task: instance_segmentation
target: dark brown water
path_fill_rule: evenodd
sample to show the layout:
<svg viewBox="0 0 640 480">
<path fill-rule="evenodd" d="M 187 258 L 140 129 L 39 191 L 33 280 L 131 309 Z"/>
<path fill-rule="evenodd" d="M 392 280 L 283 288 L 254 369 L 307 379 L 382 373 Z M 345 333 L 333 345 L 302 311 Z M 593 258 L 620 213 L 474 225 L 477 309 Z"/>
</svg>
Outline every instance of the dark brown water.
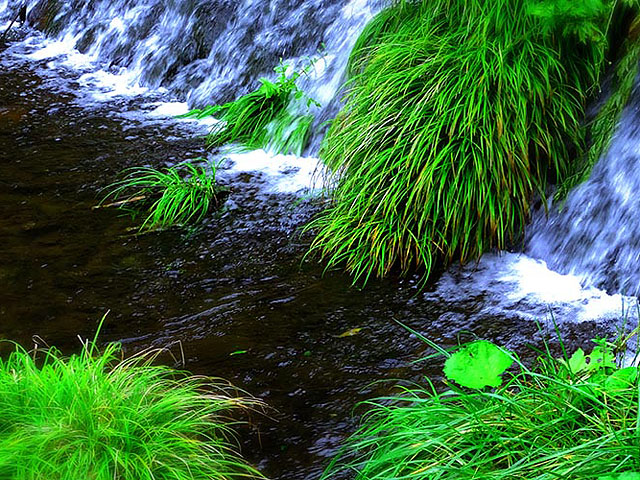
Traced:
<svg viewBox="0 0 640 480">
<path fill-rule="evenodd" d="M 226 208 L 192 232 L 173 230 L 137 236 L 131 229 L 137 223 L 113 209 L 91 209 L 100 200 L 100 189 L 117 179 L 121 169 L 136 165 L 160 166 L 203 154 L 201 141 L 178 124 L 149 122 L 122 116 L 119 112 L 137 108 L 130 101 L 118 100 L 99 106 L 81 103 L 73 74 L 46 72 L 39 63 L 4 59 L 0 57 L 0 335 L 30 347 L 34 334 L 69 353 L 80 347 L 76 336 L 91 337 L 101 316 L 110 311 L 101 335 L 101 341 L 122 341 L 129 352 L 152 346 L 170 346 L 180 342 L 189 371 L 225 378 L 276 408 L 269 418 L 256 417 L 245 433 L 243 453 L 273 479 L 317 479 L 341 440 L 354 429 L 353 406 L 359 401 L 390 392 L 397 378 L 420 381 L 423 375 L 434 375 L 439 369 L 438 362 L 414 364 L 426 348 L 393 320 L 401 321 L 446 347 L 469 337 L 463 330 L 515 348 L 539 339 L 535 325 L 510 317 L 473 316 L 487 298 L 461 294 L 461 299 L 446 304 L 418 294 L 414 280 L 375 282 L 362 291 L 351 287 L 350 278 L 338 273 L 322 274 L 322 266 L 302 261 L 309 240 L 298 232 L 318 207 L 292 196 L 264 194 L 260 187 L 260 178 L 248 173 L 224 179 L 232 191 Z M 569 340 L 578 343 L 592 337 L 592 325 L 581 325 Z M 341 335 L 353 329 L 360 329 L 353 335 Z M 375 380 L 390 380 L 373 386 Z"/>
</svg>

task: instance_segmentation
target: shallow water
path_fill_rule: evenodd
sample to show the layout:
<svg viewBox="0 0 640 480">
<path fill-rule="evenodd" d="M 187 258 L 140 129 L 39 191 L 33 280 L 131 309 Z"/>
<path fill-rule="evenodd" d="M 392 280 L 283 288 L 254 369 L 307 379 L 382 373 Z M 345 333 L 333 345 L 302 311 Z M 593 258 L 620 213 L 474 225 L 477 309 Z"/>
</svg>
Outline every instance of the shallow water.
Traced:
<svg viewBox="0 0 640 480">
<path fill-rule="evenodd" d="M 209 217 L 200 229 L 189 232 L 177 230 L 135 235 L 136 222 L 113 209 L 91 209 L 99 202 L 101 189 L 117 179 L 122 168 L 146 164 L 158 167 L 202 155 L 202 126 L 144 115 L 165 98 L 161 94 L 127 97 L 116 96 L 108 101 L 88 102 L 81 84 L 81 72 L 48 64 L 48 59 L 23 58 L 15 49 L 0 54 L 0 336 L 31 347 L 33 335 L 68 352 L 79 350 L 77 335 L 92 337 L 99 319 L 109 310 L 101 341 L 122 341 L 129 353 L 151 346 L 171 346 L 177 356 L 184 352 L 184 368 L 196 373 L 224 377 L 277 409 L 269 417 L 253 416 L 251 429 L 244 431 L 244 454 L 272 479 L 317 479 L 341 440 L 354 429 L 353 408 L 356 402 L 390 392 L 397 381 L 421 381 L 424 375 L 436 377 L 440 367 L 437 361 L 413 364 L 427 349 L 395 321 L 402 322 L 445 347 L 477 335 L 521 352 L 524 344 L 541 342 L 534 320 L 548 314 L 549 298 L 536 297 L 534 288 L 522 290 L 524 274 L 514 267 L 530 260 L 514 255 L 487 257 L 477 265 L 451 269 L 424 292 L 418 292 L 415 279 L 374 281 L 364 290 L 353 288 L 347 275 L 322 272 L 322 266 L 303 259 L 310 239 L 298 230 L 321 206 L 296 194 L 272 193 L 271 180 L 263 173 L 223 170 L 219 177 L 232 191 L 223 211 Z M 613 328 L 612 318 L 572 318 L 585 300 L 578 295 L 551 306 L 563 315 L 562 331 L 569 345 L 587 345 L 590 338 Z M 390 382 L 372 385 L 379 378 Z"/>
<path fill-rule="evenodd" d="M 192 233 L 176 230 L 139 235 L 130 230 L 137 223 L 113 209 L 91 210 L 100 200 L 100 189 L 118 178 L 118 171 L 131 165 L 150 164 L 158 166 L 203 154 L 201 140 L 186 132 L 183 124 L 152 125 L 118 117 L 113 104 L 94 109 L 78 106 L 74 78 L 42 78 L 36 64 L 13 62 L 10 69 L 0 71 L 0 243 L 0 335 L 30 347 L 33 335 L 70 353 L 80 347 L 76 335 L 91 337 L 101 316 L 110 311 L 101 335 L 101 341 L 121 340 L 130 352 L 151 346 L 166 346 L 181 342 L 188 370 L 223 377 L 264 400 L 279 411 L 269 415 L 276 420 L 259 417 L 244 452 L 272 478 L 316 478 L 340 438 L 351 429 L 350 412 L 355 402 L 369 397 L 374 389 L 368 386 L 374 379 L 405 377 L 421 344 L 391 320 L 395 318 L 415 325 L 415 317 L 430 317 L 429 303 L 416 308 L 411 285 L 377 283 L 364 293 L 351 288 L 348 277 L 334 273 L 322 277 L 321 266 L 302 262 L 308 240 L 296 233 L 314 209 L 294 195 L 264 193 L 257 174 L 234 173 L 224 180 L 233 190 L 224 212 L 209 218 L 201 229 Z M 359 334 L 339 338 L 343 332 L 360 327 Z"/>
</svg>

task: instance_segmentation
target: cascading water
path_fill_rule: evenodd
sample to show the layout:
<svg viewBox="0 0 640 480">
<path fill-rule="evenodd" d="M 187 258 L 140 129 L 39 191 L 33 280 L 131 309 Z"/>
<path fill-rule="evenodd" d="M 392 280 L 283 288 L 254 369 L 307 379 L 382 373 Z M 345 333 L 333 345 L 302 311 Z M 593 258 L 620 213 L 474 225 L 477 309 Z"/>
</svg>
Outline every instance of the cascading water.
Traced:
<svg viewBox="0 0 640 480">
<path fill-rule="evenodd" d="M 313 71 L 301 79 L 305 90 L 322 104 L 319 115 L 323 120 L 332 116 L 339 103 L 338 92 L 351 48 L 363 27 L 386 2 L 382 0 L 276 0 L 265 2 L 254 0 L 214 0 L 165 1 L 155 0 L 75 1 L 40 0 L 30 6 L 29 23 L 45 30 L 51 39 L 32 41 L 38 48 L 28 56 L 37 59 L 46 59 L 83 52 L 83 62 L 91 62 L 95 67 L 80 78 L 80 85 L 99 83 L 110 74 L 126 81 L 114 93 L 132 95 L 149 89 L 168 93 L 172 98 L 188 102 L 190 107 L 227 101 L 255 88 L 260 76 L 273 76 L 273 68 L 282 59 L 294 68 L 307 64 L 309 56 L 316 59 Z M 638 190 L 640 180 L 633 173 L 639 151 L 640 134 L 635 126 L 640 95 L 636 93 L 633 103 L 628 107 L 608 155 L 595 167 L 591 180 L 571 193 L 561 213 L 553 213 L 548 219 L 541 213 L 529 228 L 527 254 L 544 262 L 555 271 L 577 277 L 585 287 L 603 288 L 610 292 L 637 294 L 640 288 L 640 269 L 635 268 L 640 256 L 640 222 L 636 222 L 636 204 L 633 193 Z M 302 177 L 308 178 L 316 165 L 283 164 L 276 168 L 269 156 L 254 155 L 247 159 L 235 158 L 235 170 L 304 170 Z M 15 0 L 0 0 L 0 18 L 6 25 L 23 2 Z M 513 268 L 502 266 L 503 278 L 512 278 Z M 301 182 L 294 183 L 284 191 L 297 191 Z M 167 113 L 182 113 L 168 108 Z"/>
<path fill-rule="evenodd" d="M 342 81 L 350 50 L 362 28 L 386 2 L 382 0 L 275 0 L 264 2 L 253 0 L 166 0 L 73 1 L 41 0 L 29 5 L 29 23 L 47 31 L 49 39 L 32 39 L 29 57 L 64 66 L 81 67 L 80 86 L 93 88 L 92 97 L 100 101 L 147 92 L 160 92 L 166 99 L 184 102 L 157 109 L 160 116 L 183 112 L 190 107 L 227 101 L 256 88 L 259 76 L 273 77 L 273 69 L 282 59 L 296 69 L 308 63 L 307 57 L 317 58 L 310 76 L 302 76 L 302 87 L 323 105 L 316 113 L 320 120 L 331 118 L 339 104 L 338 89 Z M 561 303 L 563 311 L 573 311 L 578 304 L 581 316 L 602 310 L 592 304 L 620 305 L 618 297 L 608 297 L 597 288 L 637 294 L 640 276 L 633 268 L 638 256 L 632 192 L 637 189 L 632 174 L 636 133 L 633 124 L 637 101 L 628 108 L 609 155 L 595 169 L 591 181 L 571 194 L 563 211 L 548 218 L 540 214 L 529 228 L 528 255 L 522 255 L 485 256 L 478 265 L 467 266 L 464 291 L 478 291 L 491 300 L 483 307 L 486 312 L 525 310 L 525 316 L 538 316 L 551 304 Z M 277 158 L 257 152 L 247 156 L 234 156 L 221 173 L 256 171 L 281 178 L 272 191 L 295 192 L 305 188 L 317 165 L 315 159 Z M 460 283 L 455 280 L 455 268 L 444 276 L 435 292 L 441 301 L 455 299 Z M 23 1 L 0 0 L 0 18 L 6 24 Z M 136 114 L 125 110 L 120 116 Z"/>
<path fill-rule="evenodd" d="M 315 72 L 303 81 L 308 92 L 326 107 L 330 105 L 340 84 L 350 50 L 358 34 L 379 6 L 381 0 L 274 0 L 270 1 L 246 0 L 135 1 L 125 0 L 79 1 L 61 2 L 53 0 L 40 0 L 29 12 L 30 23 L 39 26 L 70 49 L 75 48 L 115 73 L 125 70 L 131 84 L 139 83 L 150 88 L 163 87 L 193 107 L 227 101 L 256 88 L 259 76 L 273 77 L 273 70 L 281 58 L 293 68 L 300 68 L 306 62 L 305 57 L 316 58 Z"/>
<path fill-rule="evenodd" d="M 8 8 L 9 6 L 9 0 L 0 0 L 0 19 L 4 21 L 6 17 L 10 15 L 10 11 L 12 11 Z"/>
<path fill-rule="evenodd" d="M 280 57 L 295 68 L 305 65 L 307 55 L 319 59 L 301 87 L 323 104 L 318 120 L 330 118 L 340 104 L 338 92 L 351 47 L 365 24 L 386 2 L 381 0 L 112 0 L 78 1 L 41 0 L 29 4 L 30 23 L 48 31 L 48 37 L 35 34 L 0 51 L 0 336 L 28 345 L 35 334 L 62 348 L 76 348 L 76 336 L 93 337 L 96 320 L 111 308 L 101 339 L 120 341 L 133 349 L 183 342 L 188 370 L 225 377 L 280 410 L 279 424 L 262 421 L 260 443 L 245 449 L 271 479 L 317 479 L 342 440 L 354 427 L 350 419 L 354 402 L 389 393 L 389 383 L 371 380 L 407 378 L 422 382 L 430 367 L 414 362 L 425 346 L 390 319 L 398 320 L 443 345 L 454 345 L 463 329 L 515 350 L 538 339 L 536 324 L 523 320 L 544 320 L 551 308 L 572 343 L 595 336 L 593 324 L 576 322 L 598 320 L 598 334 L 607 327 L 606 320 L 619 318 L 622 297 L 581 286 L 579 277 L 551 272 L 542 261 L 520 254 L 485 255 L 479 263 L 449 269 L 431 292 L 418 292 L 415 280 L 372 282 L 363 292 L 350 288 L 350 278 L 339 273 L 322 275 L 321 265 L 300 263 L 309 244 L 292 235 L 313 213 L 295 192 L 307 183 L 317 160 L 252 153 L 233 158 L 233 165 L 221 167 L 218 178 L 233 189 L 223 211 L 207 219 L 198 231 L 132 235 L 132 222 L 110 209 L 94 209 L 100 189 L 114 180 L 124 168 L 143 164 L 162 165 L 200 156 L 206 126 L 169 118 L 176 110 L 227 101 L 257 87 L 259 76 L 271 77 Z M 566 228 L 554 214 L 548 226 L 541 217 L 531 227 L 530 252 L 564 272 L 583 270 L 561 266 L 556 245 L 540 252 L 538 242 L 563 245 L 561 232 L 577 230 L 568 215 Z M 622 167 L 599 165 L 593 178 L 612 176 L 611 182 L 632 181 L 635 153 L 631 106 L 609 157 L 631 171 L 618 180 Z M 610 225 L 627 234 L 630 253 L 633 239 L 633 185 L 621 187 L 616 194 L 601 182 L 588 194 L 573 193 L 565 210 L 568 214 L 575 196 L 594 197 L 602 190 L 602 198 L 622 197 L 625 217 Z M 22 0 L 0 0 L 0 26 L 7 27 Z M 281 176 L 275 195 L 255 170 Z M 626 152 L 624 158 L 613 158 L 614 152 Z M 608 216 L 601 206 L 597 218 Z"/>
<path fill-rule="evenodd" d="M 637 296 L 640 292 L 640 183 L 638 171 L 640 163 L 640 90 L 637 82 L 629 104 L 625 109 L 608 153 L 595 165 L 588 181 L 573 190 L 560 211 L 552 211 L 547 219 L 543 213 L 538 214 L 530 227 L 526 251 L 531 256 L 546 261 L 549 267 L 559 272 L 577 276 L 584 286 L 604 289 L 610 292 Z"/>
<path fill-rule="evenodd" d="M 640 157 L 640 80 L 636 78 L 636 84 L 629 103 L 623 113 L 609 150 L 594 167 L 588 181 L 571 191 L 561 209 L 551 207 L 548 214 L 542 209 L 534 213 L 534 220 L 528 225 L 524 253 L 485 254 L 477 264 L 451 268 L 440 280 L 435 290 L 425 296 L 450 303 L 453 309 L 462 302 L 470 302 L 478 311 L 472 316 L 484 321 L 498 317 L 543 320 L 553 318 L 561 323 L 592 321 L 607 323 L 636 322 L 637 314 L 635 308 L 640 290 L 640 231 L 639 210 L 640 176 L 638 172 Z"/>
<path fill-rule="evenodd" d="M 298 79 L 298 86 L 321 104 L 310 106 L 315 120 L 308 152 L 316 152 L 326 127 L 324 122 L 334 116 L 340 105 L 339 91 L 351 49 L 363 27 L 386 2 L 381 0 L 273 0 L 268 2 L 219 0 L 165 1 L 155 0 L 77 1 L 40 0 L 29 5 L 28 24 L 47 32 L 47 38 L 33 37 L 25 41 L 30 59 L 48 62 L 49 66 L 78 72 L 85 105 L 137 97 L 146 99 L 144 121 L 149 121 L 150 116 L 166 118 L 183 113 L 192 108 L 229 101 L 258 87 L 260 77 L 275 79 L 274 68 L 282 61 L 293 71 L 308 71 Z M 276 155 L 258 151 L 248 154 L 225 155 L 221 167 L 222 176 L 245 171 L 260 172 L 270 191 L 283 192 L 305 191 L 315 185 L 313 177 L 319 171 L 317 158 Z M 4 0 L 5 9 L 0 10 L 0 19 L 5 22 L 22 5 L 22 1 Z M 140 119 L 139 112 L 122 104 L 119 109 L 121 116 Z"/>
</svg>

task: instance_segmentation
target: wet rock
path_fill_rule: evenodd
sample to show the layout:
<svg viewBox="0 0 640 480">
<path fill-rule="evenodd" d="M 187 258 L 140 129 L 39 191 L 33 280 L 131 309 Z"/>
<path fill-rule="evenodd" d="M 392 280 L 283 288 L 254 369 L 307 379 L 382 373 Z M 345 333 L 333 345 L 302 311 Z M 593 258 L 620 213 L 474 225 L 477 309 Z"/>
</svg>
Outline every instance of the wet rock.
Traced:
<svg viewBox="0 0 640 480">
<path fill-rule="evenodd" d="M 32 7 L 27 16 L 27 23 L 32 26 L 48 34 L 54 35 L 60 32 L 64 27 L 63 19 L 58 17 L 62 7 L 62 3 L 58 0 L 40 0 Z"/>
</svg>

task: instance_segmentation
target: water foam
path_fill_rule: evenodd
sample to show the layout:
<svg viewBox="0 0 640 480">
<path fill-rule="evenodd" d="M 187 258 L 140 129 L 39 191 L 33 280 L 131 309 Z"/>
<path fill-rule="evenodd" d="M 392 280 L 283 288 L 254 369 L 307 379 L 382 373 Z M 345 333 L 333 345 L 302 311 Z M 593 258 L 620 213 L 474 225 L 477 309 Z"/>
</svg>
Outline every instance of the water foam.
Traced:
<svg viewBox="0 0 640 480">
<path fill-rule="evenodd" d="M 221 164 L 221 168 L 228 173 L 253 172 L 263 175 L 263 187 L 265 191 L 273 193 L 291 193 L 304 194 L 311 193 L 318 188 L 316 180 L 320 177 L 320 167 L 318 159 L 314 157 L 302 157 L 291 155 L 274 154 L 263 150 L 257 150 L 249 152 L 229 154 Z"/>
<path fill-rule="evenodd" d="M 301 86 L 330 110 L 343 79 L 349 53 L 359 33 L 383 3 L 376 0 L 352 0 L 347 2 L 311 0 L 287 11 L 286 19 L 273 4 L 263 13 L 264 3 L 251 0 L 215 4 L 197 0 L 190 5 L 143 0 L 134 6 L 124 0 L 86 2 L 77 12 L 65 4 L 60 14 L 68 19 L 56 39 L 31 39 L 29 59 L 36 61 L 48 60 L 48 68 L 70 68 L 80 71 L 79 82 L 84 93 L 97 102 L 107 102 L 119 97 L 133 97 L 166 92 L 166 100 L 144 104 L 141 111 L 121 112 L 122 117 L 151 122 L 177 122 L 174 116 L 188 112 L 189 105 L 211 104 L 233 91 L 232 97 L 255 88 L 258 76 L 270 76 L 278 58 L 283 56 L 293 69 L 306 65 L 310 56 L 316 58 L 309 75 L 301 77 Z M 517 312 L 526 318 L 539 318 L 551 310 L 569 320 L 583 321 L 610 316 L 619 316 L 621 304 L 629 299 L 618 294 L 610 295 L 595 284 L 585 284 L 585 278 L 575 269 L 558 268 L 549 250 L 540 255 L 532 248 L 531 256 L 507 254 L 501 256 L 487 255 L 476 265 L 448 272 L 441 279 L 434 295 L 440 295 L 448 301 L 460 297 L 460 293 L 484 297 L 483 313 L 510 314 Z M 259 150 L 225 155 L 220 167 L 220 175 L 235 175 L 242 172 L 255 172 L 264 192 L 303 194 L 316 188 L 314 178 L 319 178 L 317 158 L 272 154 Z M 200 16 L 212 8 L 221 13 L 220 20 L 212 24 L 205 14 L 207 25 L 216 35 L 198 40 L 209 49 L 200 53 L 189 50 L 195 37 L 208 34 L 198 30 L 203 21 Z M 318 28 L 315 46 L 294 36 L 307 17 L 318 21 L 320 4 L 326 18 Z M 626 175 L 619 174 L 612 180 L 624 202 L 633 202 L 635 188 L 626 182 Z M 216 120 L 211 118 L 199 121 L 179 120 L 205 134 Z M 590 220 L 576 215 L 571 221 L 577 228 Z M 618 230 L 630 235 L 629 226 L 618 224 Z M 0 0 L 0 7 L 8 7 L 8 0 Z M 326 45 L 326 50 L 317 49 L 320 42 Z M 296 42 L 305 45 L 296 50 Z M 540 230 L 540 222 L 531 229 Z M 590 203 L 597 197 L 590 193 Z M 305 31 L 307 37 L 314 33 Z"/>
<path fill-rule="evenodd" d="M 548 263 L 553 270 L 578 276 L 584 285 L 597 287 L 612 292 L 618 292 L 634 295 L 640 294 L 640 220 L 638 213 L 640 206 L 637 193 L 640 189 L 640 178 L 638 167 L 640 160 L 640 90 L 636 86 L 630 103 L 625 110 L 608 152 L 596 164 L 588 181 L 574 189 L 569 195 L 561 211 L 553 208 L 548 219 L 544 212 L 539 212 L 528 231 L 527 253 Z"/>
<path fill-rule="evenodd" d="M 524 254 L 504 253 L 499 255 L 490 253 L 484 255 L 477 264 L 469 264 L 463 267 L 453 267 L 440 278 L 434 291 L 425 295 L 446 304 L 471 302 L 475 315 L 483 318 L 496 317 L 514 317 L 543 322 L 556 319 L 565 323 L 578 323 L 592 321 L 618 321 L 629 306 L 635 305 L 635 298 L 616 294 L 610 294 L 598 288 L 583 286 L 579 277 L 571 274 L 561 274 L 550 269 L 544 261 L 532 258 Z"/>
<path fill-rule="evenodd" d="M 264 4 L 253 0 L 242 0 L 236 4 L 212 5 L 201 0 L 188 5 L 145 0 L 132 5 L 126 0 L 100 0 L 77 7 L 65 4 L 53 22 L 60 27 L 60 32 L 52 39 L 29 38 L 30 53 L 26 56 L 33 61 L 46 61 L 49 69 L 70 69 L 78 71 L 83 106 L 91 107 L 92 102 L 105 103 L 118 98 L 145 98 L 164 90 L 167 101 L 143 104 L 143 110 L 120 112 L 122 118 L 153 123 L 160 121 L 187 122 L 204 134 L 217 120 L 210 118 L 200 120 L 186 119 L 176 120 L 174 116 L 186 113 L 195 101 L 199 106 L 216 103 L 217 94 L 232 84 L 239 93 L 256 88 L 259 75 L 273 77 L 273 67 L 283 56 L 291 71 L 311 66 L 307 73 L 300 78 L 299 85 L 325 106 L 332 102 L 343 79 L 349 53 L 360 32 L 381 6 L 380 0 L 353 0 L 346 4 L 337 0 L 322 3 L 323 13 L 318 10 L 320 0 L 302 2 L 295 8 L 283 9 L 272 4 L 266 16 L 263 10 Z M 315 189 L 314 173 L 318 171 L 318 158 L 272 154 L 260 150 L 229 155 L 222 163 L 228 173 L 257 172 L 265 191 L 280 193 L 304 193 Z M 206 55 L 195 58 L 192 51 L 182 59 L 195 38 L 207 44 Z M 300 25 L 314 29 L 321 35 L 315 42 L 296 37 Z M 259 70 L 247 67 L 247 62 L 258 55 L 262 58 Z M 212 23 L 209 16 L 200 17 L 211 9 L 221 15 L 221 21 Z M 209 35 L 200 29 L 219 31 L 217 36 L 205 39 L 197 35 Z M 178 60 L 184 64 L 173 74 Z M 282 45 L 283 51 L 277 52 L 277 45 Z M 270 59 L 265 55 L 273 50 Z"/>
</svg>

